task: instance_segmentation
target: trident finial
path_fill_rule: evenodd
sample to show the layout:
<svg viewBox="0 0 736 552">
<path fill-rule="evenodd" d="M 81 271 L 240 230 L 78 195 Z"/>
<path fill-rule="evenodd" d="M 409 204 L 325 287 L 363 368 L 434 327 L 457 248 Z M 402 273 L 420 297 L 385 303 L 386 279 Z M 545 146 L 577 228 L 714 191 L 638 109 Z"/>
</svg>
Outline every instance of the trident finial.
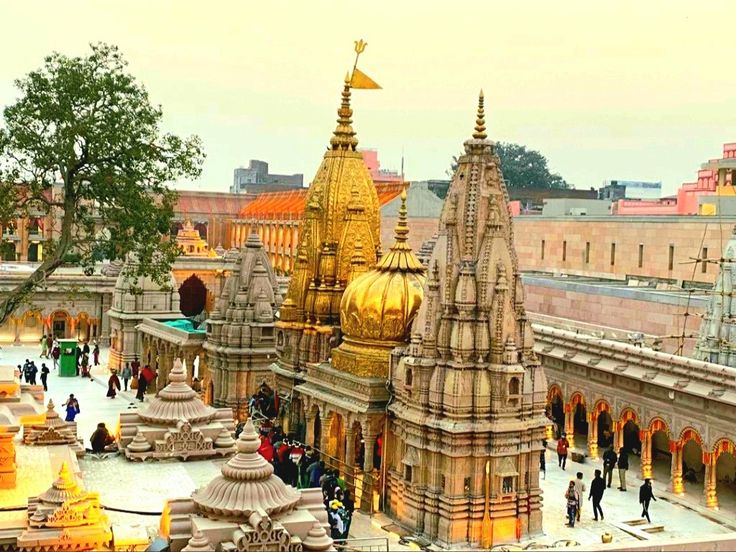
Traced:
<svg viewBox="0 0 736 552">
<path fill-rule="evenodd" d="M 485 123 L 484 106 L 484 96 L 482 88 L 480 91 L 478 103 L 477 116 L 475 130 L 473 137 L 474 139 L 483 140 L 487 138 Z"/>
</svg>

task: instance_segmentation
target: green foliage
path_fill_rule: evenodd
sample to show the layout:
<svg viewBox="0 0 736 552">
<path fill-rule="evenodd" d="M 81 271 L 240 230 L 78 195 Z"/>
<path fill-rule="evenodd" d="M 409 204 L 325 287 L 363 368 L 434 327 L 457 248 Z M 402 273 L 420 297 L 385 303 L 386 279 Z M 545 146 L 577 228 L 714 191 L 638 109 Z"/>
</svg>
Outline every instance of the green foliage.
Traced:
<svg viewBox="0 0 736 552">
<path fill-rule="evenodd" d="M 184 138 L 161 132 L 162 108 L 151 104 L 147 91 L 126 70 L 126 63 L 116 47 L 104 44 L 94 44 L 88 57 L 68 57 L 57 52 L 45 58 L 43 66 L 15 83 L 20 92 L 18 100 L 4 109 L 4 123 L 0 134 L 0 223 L 33 213 L 53 214 L 58 232 L 44 243 L 44 262 L 26 283 L 13 292 L 27 295 L 62 263 L 69 252 L 78 253 L 80 264 L 88 271 L 99 258 L 122 259 L 131 251 L 137 258 L 136 275 L 150 275 L 157 282 L 166 282 L 171 264 L 179 253 L 175 243 L 165 238 L 169 231 L 176 194 L 166 186 L 168 181 L 199 176 L 204 157 L 200 140 L 195 136 Z M 17 297 L 0 302 L 0 324 L 13 308 Z"/>
<path fill-rule="evenodd" d="M 569 188 L 568 183 L 558 174 L 550 173 L 547 159 L 540 152 L 533 150 L 528 150 L 525 146 L 511 143 L 500 142 L 496 144 L 496 150 L 500 158 L 502 171 L 508 188 L 547 189 L 562 189 Z"/>
</svg>

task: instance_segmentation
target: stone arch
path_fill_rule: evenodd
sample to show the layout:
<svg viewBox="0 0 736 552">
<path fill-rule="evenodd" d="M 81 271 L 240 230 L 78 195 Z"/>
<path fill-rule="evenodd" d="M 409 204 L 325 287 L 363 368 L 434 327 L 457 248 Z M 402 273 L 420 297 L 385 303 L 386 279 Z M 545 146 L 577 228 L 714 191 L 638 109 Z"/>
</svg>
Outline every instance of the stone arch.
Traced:
<svg viewBox="0 0 736 552">
<path fill-rule="evenodd" d="M 632 420 L 636 425 L 641 426 L 640 417 L 637 411 L 633 407 L 627 406 L 622 409 L 619 418 L 619 422 L 624 424 Z"/>
<path fill-rule="evenodd" d="M 669 435 L 671 433 L 670 431 L 669 424 L 662 418 L 658 416 L 654 416 L 650 421 L 648 425 L 648 430 L 653 434 L 659 431 L 663 431 Z"/>
<path fill-rule="evenodd" d="M 74 320 L 67 310 L 60 309 L 51 313 L 48 318 L 48 324 L 51 328 L 53 336 L 57 338 L 66 338 L 71 336 L 74 326 Z"/>
<path fill-rule="evenodd" d="M 554 397 L 559 396 L 564 402 L 564 396 L 561 387 L 557 384 L 550 384 L 547 395 L 547 402 L 551 402 Z"/>
<path fill-rule="evenodd" d="M 625 448 L 630 452 L 641 451 L 642 444 L 641 439 L 641 426 L 640 417 L 637 411 L 630 406 L 626 406 L 621 411 L 618 422 L 619 448 Z"/>
<path fill-rule="evenodd" d="M 199 222 L 194 225 L 194 229 L 198 231 L 199 234 L 201 239 L 206 240 L 207 240 L 208 236 L 208 224 L 205 222 Z"/>
<path fill-rule="evenodd" d="M 595 402 L 593 407 L 590 413 L 591 423 L 593 431 L 589 434 L 590 452 L 592 458 L 597 458 L 597 448 L 607 448 L 613 444 L 614 423 L 612 413 L 613 410 L 609 401 L 603 398 L 599 398 Z"/>
<path fill-rule="evenodd" d="M 17 255 L 16 244 L 11 241 L 4 241 L 0 243 L 0 260 L 8 262 L 17 262 Z"/>
<path fill-rule="evenodd" d="M 553 422 L 553 426 L 548 431 L 547 438 L 559 438 L 561 433 L 564 429 L 565 419 L 564 404 L 564 396 L 561 387 L 557 384 L 551 384 L 547 394 L 546 411 L 546 415 Z"/>
<path fill-rule="evenodd" d="M 569 402 L 570 407 L 573 408 L 579 404 L 586 405 L 586 401 L 584 396 L 581 391 L 576 391 L 571 394 Z"/>
<path fill-rule="evenodd" d="M 704 442 L 702 437 L 699 432 L 695 429 L 689 426 L 683 428 L 679 435 L 679 442 L 683 445 L 688 441 L 692 440 L 702 447 L 704 447 Z"/>
<path fill-rule="evenodd" d="M 736 443 L 731 439 L 727 437 L 721 437 L 716 441 L 711 449 L 711 453 L 717 458 L 724 453 L 728 453 L 736 455 Z"/>
<path fill-rule="evenodd" d="M 191 274 L 182 284 L 179 289 L 180 301 L 180 310 L 186 316 L 197 316 L 204 310 L 207 300 L 207 289 L 204 283 L 196 274 Z"/>
</svg>

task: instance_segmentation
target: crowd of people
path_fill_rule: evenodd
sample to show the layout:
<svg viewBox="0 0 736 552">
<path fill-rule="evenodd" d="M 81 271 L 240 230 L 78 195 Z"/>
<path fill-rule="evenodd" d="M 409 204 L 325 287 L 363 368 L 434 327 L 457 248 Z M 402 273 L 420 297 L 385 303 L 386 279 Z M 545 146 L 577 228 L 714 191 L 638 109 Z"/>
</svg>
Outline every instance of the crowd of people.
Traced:
<svg viewBox="0 0 736 552">
<path fill-rule="evenodd" d="M 50 371 L 44 362 L 41 365 L 41 369 L 38 368 L 35 362 L 28 359 L 27 358 L 22 366 L 17 364 L 17 369 L 19 372 L 19 378 L 21 382 L 25 379 L 26 383 L 33 385 L 37 385 L 37 376 L 40 372 L 40 379 L 42 386 L 43 384 L 44 391 L 48 391 L 48 376 Z"/>
<path fill-rule="evenodd" d="M 328 468 L 318 451 L 296 440 L 293 435 L 285 435 L 279 426 L 272 426 L 267 420 L 261 428 L 259 454 L 273 465 L 275 474 L 288 484 L 298 488 L 321 488 L 333 539 L 342 540 L 348 537 L 354 506 L 354 502 L 346 481 L 342 478 L 337 470 Z M 240 423 L 236 429 L 236 438 L 241 433 L 244 424 Z"/>
<path fill-rule="evenodd" d="M 588 493 L 587 500 L 592 501 L 594 521 L 603 520 L 604 515 L 601 503 L 606 489 L 611 487 L 614 469 L 618 471 L 619 491 L 627 492 L 627 484 L 626 475 L 629 468 L 629 457 L 630 451 L 625 447 L 621 447 L 617 453 L 612 445 L 603 453 L 603 470 L 596 469 Z M 568 526 L 573 528 L 576 521 L 580 521 L 583 502 L 587 488 L 583 480 L 583 472 L 577 472 L 575 478 L 570 481 L 565 491 L 564 496 L 566 503 Z M 642 507 L 641 517 L 650 522 L 649 508 L 651 501 L 656 501 L 650 479 L 646 479 L 639 489 L 639 503 Z M 565 433 L 561 433 L 557 442 L 556 449 L 558 460 L 558 467 L 565 471 L 570 444 Z M 546 479 L 546 453 L 547 441 L 542 441 L 543 448 L 540 454 L 540 470 Z"/>
</svg>

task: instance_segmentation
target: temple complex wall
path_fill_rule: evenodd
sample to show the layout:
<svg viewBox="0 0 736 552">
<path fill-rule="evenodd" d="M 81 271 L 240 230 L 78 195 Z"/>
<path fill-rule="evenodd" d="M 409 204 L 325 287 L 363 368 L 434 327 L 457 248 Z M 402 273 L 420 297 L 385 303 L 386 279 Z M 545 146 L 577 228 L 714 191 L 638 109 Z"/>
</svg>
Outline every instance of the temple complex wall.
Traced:
<svg viewBox="0 0 736 552">
<path fill-rule="evenodd" d="M 707 298 L 702 296 L 691 297 L 688 305 L 687 294 L 666 293 L 650 289 L 637 289 L 609 283 L 556 278 L 526 273 L 523 278 L 525 289 L 525 306 L 533 318 L 541 316 L 545 324 L 564 326 L 566 320 L 574 326 L 588 326 L 590 330 L 603 331 L 609 339 L 627 339 L 628 332 L 640 332 L 648 336 L 666 337 L 683 335 L 683 328 L 686 336 L 682 354 L 689 355 L 694 348 L 702 316 L 707 306 Z M 673 353 L 677 350 L 679 341 L 671 337 L 662 340 L 662 350 Z M 561 319 L 554 323 L 549 317 Z M 684 316 L 686 309 L 690 316 Z"/>
<path fill-rule="evenodd" d="M 731 233 L 731 228 L 736 222 L 736 217 L 672 216 L 627 217 L 623 216 L 591 217 L 558 217 L 520 216 L 514 218 L 515 230 L 515 243 L 521 270 L 555 272 L 600 278 L 623 279 L 632 276 L 691 281 L 712 284 L 718 272 L 718 264 L 694 265 L 693 258 L 699 257 L 718 258 Z M 704 252 L 700 254 L 701 241 Z"/>
</svg>

